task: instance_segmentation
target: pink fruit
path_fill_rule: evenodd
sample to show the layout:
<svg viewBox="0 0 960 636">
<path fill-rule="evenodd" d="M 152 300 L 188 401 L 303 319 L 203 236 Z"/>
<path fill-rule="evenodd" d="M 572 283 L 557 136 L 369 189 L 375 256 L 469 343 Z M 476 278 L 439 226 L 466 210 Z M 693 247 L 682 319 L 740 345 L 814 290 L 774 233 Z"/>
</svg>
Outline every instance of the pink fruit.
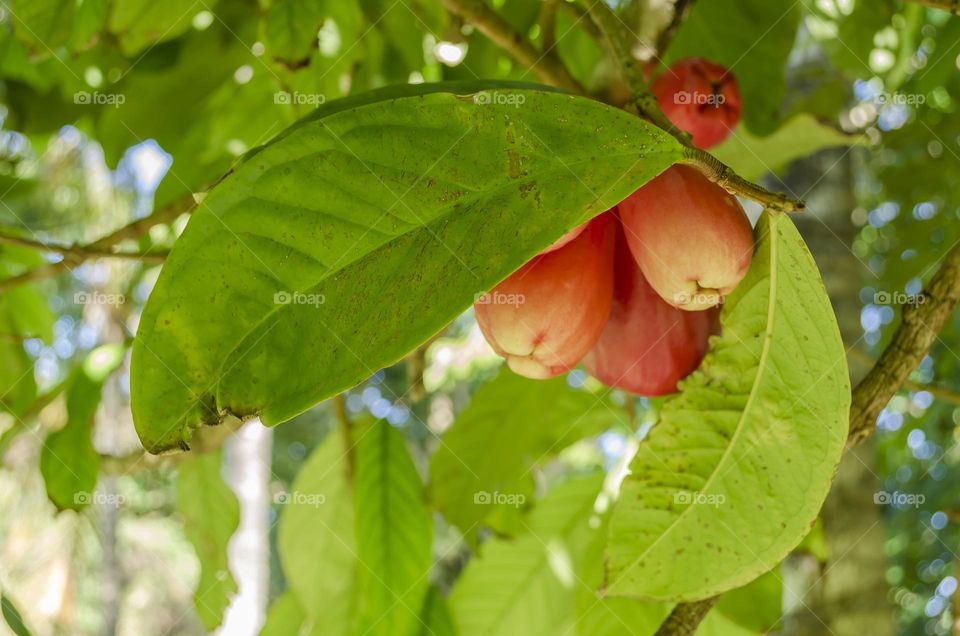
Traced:
<svg viewBox="0 0 960 636">
<path fill-rule="evenodd" d="M 702 310 L 716 305 L 744 278 L 752 259 L 754 243 L 752 229 L 743 209 L 735 197 L 707 179 L 697 169 L 676 164 L 635 192 L 617 206 L 630 249 L 645 277 L 661 297 L 672 305 L 688 310 Z"/>
<path fill-rule="evenodd" d="M 562 247 L 570 242 L 582 233 L 589 223 L 589 222 L 574 228 L 566 233 L 558 239 L 546 249 L 541 252 L 541 254 L 546 254 Z"/>
<path fill-rule="evenodd" d="M 718 311 L 686 312 L 665 303 L 647 282 L 632 256 L 622 232 L 618 232 L 615 259 L 615 276 L 613 305 L 605 329 L 591 351 L 583 358 L 583 364 L 590 373 L 605 384 L 645 396 L 665 395 L 676 391 L 678 382 L 698 367 L 708 349 L 708 337 L 718 330 Z"/>
<path fill-rule="evenodd" d="M 693 144 L 700 148 L 709 148 L 718 144 L 727 138 L 739 121 L 742 107 L 740 94 L 733 74 L 724 67 L 700 58 L 687 58 L 673 64 L 656 78 L 651 87 L 665 116 L 677 127 L 691 134 Z"/>
<path fill-rule="evenodd" d="M 586 228 L 564 246 L 537 256 L 475 303 L 476 318 L 482 332 L 495 351 L 506 359 L 510 368 L 519 375 L 542 380 L 572 369 L 593 345 L 604 328 L 611 307 L 613 282 L 613 248 L 615 221 L 610 214 L 603 214 L 587 224 Z"/>
</svg>

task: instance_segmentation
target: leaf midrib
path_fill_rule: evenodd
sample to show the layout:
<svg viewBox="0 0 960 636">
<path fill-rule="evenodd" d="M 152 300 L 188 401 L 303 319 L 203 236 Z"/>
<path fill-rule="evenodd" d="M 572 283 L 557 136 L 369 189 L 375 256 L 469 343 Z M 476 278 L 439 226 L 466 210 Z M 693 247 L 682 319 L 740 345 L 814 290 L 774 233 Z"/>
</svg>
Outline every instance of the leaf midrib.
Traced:
<svg viewBox="0 0 960 636">
<path fill-rule="evenodd" d="M 699 492 L 707 492 L 720 472 L 719 468 L 725 464 L 745 427 L 744 422 L 746 415 L 754 403 L 764 372 L 772 340 L 772 337 L 765 337 L 772 333 L 772 325 L 776 304 L 778 271 L 776 267 L 779 239 L 779 232 L 776 226 L 777 217 L 765 211 L 769 216 L 771 241 L 770 256 L 770 270 L 769 279 L 770 291 L 767 312 L 767 324 L 764 330 L 764 344 L 757 367 L 758 371 L 748 399 L 739 419 L 736 430 L 722 456 L 717 463 L 717 468 L 711 474 Z M 612 587 L 631 571 L 669 534 L 694 506 L 690 503 L 663 532 L 626 567 L 622 571 L 619 577 L 609 586 Z"/>
</svg>

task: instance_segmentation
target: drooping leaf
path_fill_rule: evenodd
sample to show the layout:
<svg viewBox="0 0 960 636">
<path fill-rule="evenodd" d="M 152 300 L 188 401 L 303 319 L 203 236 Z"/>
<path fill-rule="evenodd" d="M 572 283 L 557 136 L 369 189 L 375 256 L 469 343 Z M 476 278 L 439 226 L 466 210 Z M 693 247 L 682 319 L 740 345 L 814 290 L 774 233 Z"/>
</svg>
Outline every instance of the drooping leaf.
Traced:
<svg viewBox="0 0 960 636">
<path fill-rule="evenodd" d="M 131 378 L 134 419 L 143 444 L 154 453 L 186 443 L 192 427 L 216 420 L 220 412 L 258 413 L 265 424 L 282 422 L 404 356 L 472 304 L 476 294 L 490 288 L 565 231 L 612 206 L 680 157 L 679 144 L 640 119 L 591 100 L 509 84 L 441 84 L 395 88 L 329 103 L 257 151 L 207 195 L 174 248 L 147 303 L 134 347 Z"/>
<path fill-rule="evenodd" d="M 15 636 L 31 636 L 30 630 L 26 626 L 19 611 L 10 598 L 4 593 L 0 593 L 0 607 L 4 620 Z"/>
<path fill-rule="evenodd" d="M 222 621 L 224 612 L 237 590 L 237 585 L 229 569 L 227 547 L 230 539 L 239 525 L 239 502 L 221 476 L 221 451 L 191 456 L 180 465 L 177 482 L 177 501 L 187 538 L 193 546 L 200 563 L 200 576 L 194 596 L 196 612 L 207 630 L 214 630 Z"/>
<path fill-rule="evenodd" d="M 616 415 L 604 398 L 568 387 L 565 376 L 543 381 L 529 380 L 504 369 L 495 379 L 480 388 L 443 439 L 432 459 L 430 467 L 432 501 L 449 522 L 457 526 L 469 538 L 475 537 L 481 525 L 497 508 L 505 507 L 515 512 L 534 497 L 533 468 L 576 440 L 601 431 L 615 421 Z"/>
<path fill-rule="evenodd" d="M 845 352 L 831 307 L 810 254 L 789 217 L 764 214 L 758 226 L 759 243 L 750 271 L 722 309 L 723 335 L 715 339 L 702 367 L 683 383 L 681 393 L 663 403 L 660 420 L 641 445 L 614 511 L 607 554 L 607 583 L 609 594 L 678 601 L 704 598 L 744 584 L 778 564 L 806 535 L 826 496 L 846 439 L 850 398 Z"/>
<path fill-rule="evenodd" d="M 666 55 L 667 64 L 686 57 L 699 56 L 726 66 L 735 76 L 742 96 L 744 124 L 756 135 L 769 135 L 776 129 L 786 89 L 785 76 L 788 55 L 792 49 L 800 21 L 802 5 L 791 0 L 712 0 L 695 4 L 688 17 L 682 24 Z"/>
<path fill-rule="evenodd" d="M 367 634 L 400 635 L 413 633 L 419 623 L 418 616 L 428 588 L 428 575 L 431 565 L 432 521 L 424 505 L 423 485 L 401 433 L 383 419 L 360 431 L 356 443 L 355 508 L 357 558 L 362 564 L 358 577 L 359 617 L 362 631 Z"/>
<path fill-rule="evenodd" d="M 823 149 L 840 146 L 851 146 L 868 143 L 865 135 L 853 135 L 844 133 L 831 126 L 825 125 L 809 114 L 800 114 L 787 121 L 771 135 L 759 138 L 743 128 L 721 145 L 711 151 L 717 158 L 731 166 L 736 172 L 745 178 L 754 180 L 770 172 L 777 173 L 795 159 L 803 158 Z"/>
<path fill-rule="evenodd" d="M 97 483 L 100 461 L 92 439 L 94 417 L 100 402 L 104 382 L 122 361 L 126 348 L 121 345 L 105 345 L 92 351 L 85 360 L 83 365 L 75 371 L 66 392 L 67 422 L 62 428 L 50 434 L 45 440 L 40 456 L 40 468 L 48 497 L 59 510 L 69 509 L 80 510 L 90 503 Z"/>
<path fill-rule="evenodd" d="M 338 435 L 330 435 L 310 455 L 291 487 L 291 491 L 276 499 L 281 504 L 278 534 L 278 553 L 289 587 L 309 620 L 323 635 L 344 636 L 350 632 L 354 611 L 357 562 L 357 544 L 354 534 L 353 498 L 347 479 L 347 460 Z"/>
<path fill-rule="evenodd" d="M 575 478 L 555 488 L 534 508 L 529 520 L 528 533 L 510 540 L 494 539 L 484 544 L 482 555 L 475 556 L 456 583 L 450 599 L 451 612 L 462 636 L 490 636 L 522 634 L 563 634 L 575 620 L 575 599 L 578 592 L 588 586 L 582 578 L 584 555 L 599 533 L 600 519 L 594 512 L 594 505 L 603 480 L 602 473 Z"/>
</svg>

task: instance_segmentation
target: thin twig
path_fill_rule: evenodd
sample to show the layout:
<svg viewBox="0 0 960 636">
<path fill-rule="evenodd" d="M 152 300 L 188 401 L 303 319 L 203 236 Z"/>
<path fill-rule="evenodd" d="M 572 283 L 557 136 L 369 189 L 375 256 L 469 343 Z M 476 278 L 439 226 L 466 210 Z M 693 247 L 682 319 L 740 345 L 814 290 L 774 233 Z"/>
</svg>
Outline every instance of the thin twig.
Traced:
<svg viewBox="0 0 960 636">
<path fill-rule="evenodd" d="M 904 305 L 902 309 L 902 321 L 892 340 L 880 356 L 876 364 L 853 391 L 848 447 L 852 447 L 867 437 L 874 429 L 878 416 L 898 390 L 908 381 L 909 374 L 918 366 L 934 343 L 960 299 L 960 245 L 955 245 L 947 255 L 925 290 L 912 304 Z"/>
<path fill-rule="evenodd" d="M 683 162 L 699 169 L 707 178 L 716 183 L 732 194 L 741 196 L 754 200 L 773 212 L 784 213 L 796 213 L 801 212 L 806 208 L 803 201 L 794 200 L 780 193 L 772 192 L 737 175 L 731 168 L 703 150 L 692 147 L 688 147 L 685 151 Z"/>
<path fill-rule="evenodd" d="M 166 251 L 142 252 L 118 252 L 111 249 L 79 244 L 69 245 L 62 245 L 47 243 L 17 235 L 8 229 L 0 228 L 0 242 L 29 248 L 34 250 L 63 255 L 64 259 L 75 264 L 91 259 L 102 258 L 115 258 L 139 260 L 147 262 L 163 262 L 167 255 Z"/>
<path fill-rule="evenodd" d="M 673 39 L 679 27 L 686 18 L 690 10 L 695 3 L 695 0 L 675 0 L 673 10 L 673 14 L 671 20 L 658 37 L 655 46 L 653 59 L 658 61 L 665 53 Z"/>
<path fill-rule="evenodd" d="M 960 0 L 907 0 L 930 8 L 946 11 L 954 15 L 960 15 Z"/>
<path fill-rule="evenodd" d="M 541 46 L 544 51 L 551 51 L 554 47 L 556 43 L 556 24 L 557 6 L 558 0 L 544 0 L 538 17 L 538 23 L 540 27 Z"/>
<path fill-rule="evenodd" d="M 580 94 L 586 94 L 585 90 L 571 74 L 563 63 L 551 52 L 542 53 L 522 34 L 515 31 L 510 24 L 482 0 L 442 0 L 447 10 L 475 26 L 479 31 L 522 64 L 532 70 L 543 82 Z"/>
<path fill-rule="evenodd" d="M 675 606 L 665 621 L 656 632 L 655 636 L 689 636 L 695 633 L 699 625 L 720 597 L 715 596 L 710 598 L 699 601 L 687 603 L 681 603 Z"/>
</svg>

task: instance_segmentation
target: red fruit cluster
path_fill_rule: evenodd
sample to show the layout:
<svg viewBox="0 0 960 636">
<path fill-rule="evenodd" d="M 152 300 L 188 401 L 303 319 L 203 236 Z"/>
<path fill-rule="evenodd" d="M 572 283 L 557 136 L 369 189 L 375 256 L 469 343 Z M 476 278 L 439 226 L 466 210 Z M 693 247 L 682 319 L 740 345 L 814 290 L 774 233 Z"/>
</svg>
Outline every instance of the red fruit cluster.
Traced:
<svg viewBox="0 0 960 636">
<path fill-rule="evenodd" d="M 663 113 L 675 126 L 692 135 L 692 143 L 699 148 L 710 148 L 725 140 L 739 121 L 742 107 L 740 94 L 734 76 L 724 67 L 701 58 L 689 58 L 677 62 L 657 76 L 650 87 Z"/>
<path fill-rule="evenodd" d="M 675 392 L 678 382 L 697 367 L 706 353 L 709 335 L 718 332 L 718 304 L 742 279 L 753 255 L 752 227 L 736 199 L 692 168 L 678 165 L 669 169 L 614 208 L 567 234 L 475 303 L 476 320 L 489 343 L 516 373 L 533 378 L 548 378 L 569 370 L 582 361 L 586 369 L 605 384 L 650 397 Z"/>
</svg>

